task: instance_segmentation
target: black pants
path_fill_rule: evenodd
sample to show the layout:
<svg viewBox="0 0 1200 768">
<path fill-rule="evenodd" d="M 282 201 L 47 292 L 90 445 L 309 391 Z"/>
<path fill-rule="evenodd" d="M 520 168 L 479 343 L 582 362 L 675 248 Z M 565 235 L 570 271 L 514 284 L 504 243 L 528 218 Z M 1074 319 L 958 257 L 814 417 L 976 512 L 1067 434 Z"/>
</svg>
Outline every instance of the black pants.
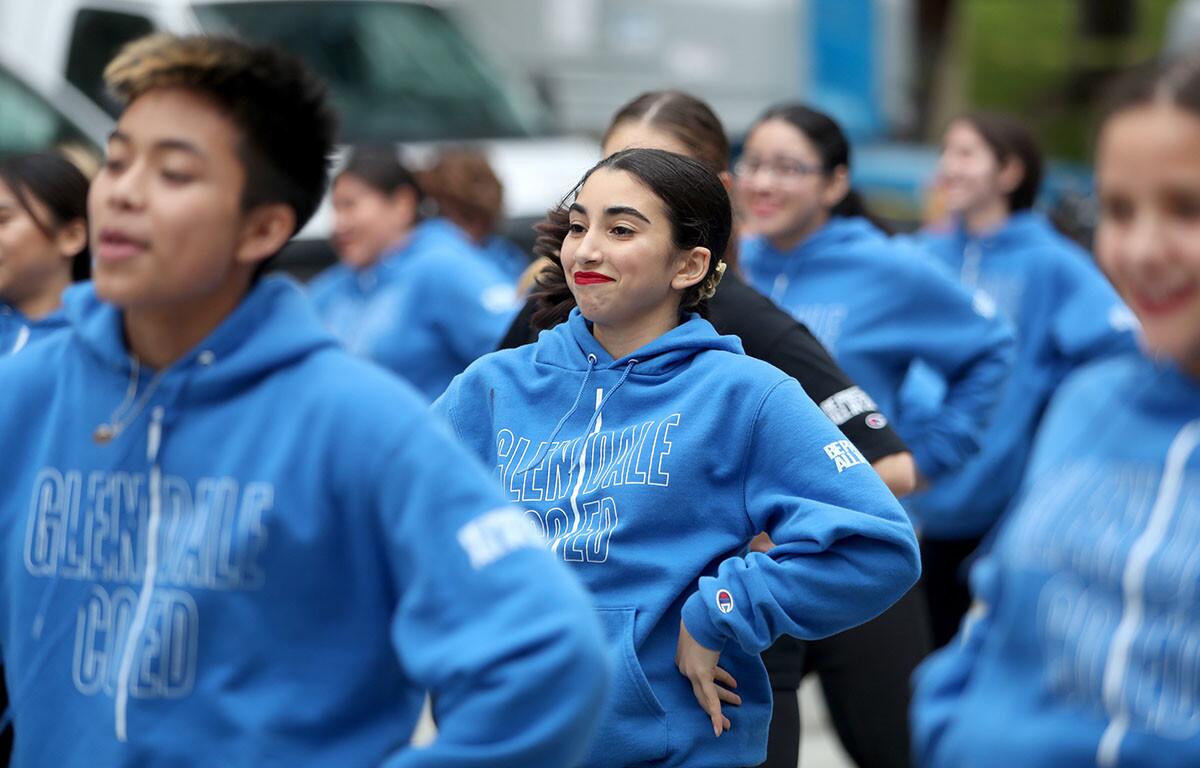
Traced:
<svg viewBox="0 0 1200 768">
<path fill-rule="evenodd" d="M 13 744 L 13 731 L 11 725 L 3 727 L 3 730 L 0 734 L 0 768 L 4 768 L 9 765 Z M 3 673 L 3 668 L 0 668 L 0 712 L 6 711 L 9 704 Z"/>
<path fill-rule="evenodd" d="M 882 615 L 863 625 L 819 641 L 806 642 L 785 636 L 763 655 L 771 679 L 774 701 L 767 760 L 760 768 L 796 768 L 799 759 L 800 723 L 796 692 L 803 677 L 812 671 L 818 674 L 833 725 L 845 750 L 860 768 L 903 768 L 911 764 L 908 719 L 911 673 L 930 651 L 929 622 L 923 591 L 917 585 Z"/>
<path fill-rule="evenodd" d="M 957 633 L 961 623 L 971 604 L 971 599 L 968 582 L 969 568 L 973 561 L 972 557 L 982 541 L 982 537 L 965 539 L 922 539 L 920 543 L 923 572 L 921 582 L 925 590 L 931 624 L 933 648 L 938 649 L 950 642 Z"/>
</svg>

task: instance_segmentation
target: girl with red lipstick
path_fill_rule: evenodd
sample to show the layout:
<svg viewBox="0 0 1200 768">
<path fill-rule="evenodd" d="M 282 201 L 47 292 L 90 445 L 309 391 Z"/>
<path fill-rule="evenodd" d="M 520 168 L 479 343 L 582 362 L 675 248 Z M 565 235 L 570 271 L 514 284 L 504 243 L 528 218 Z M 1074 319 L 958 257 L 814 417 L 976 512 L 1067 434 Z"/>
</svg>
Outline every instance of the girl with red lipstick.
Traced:
<svg viewBox="0 0 1200 768">
<path fill-rule="evenodd" d="M 874 620 L 831 637 L 809 642 L 786 636 L 764 654 L 774 698 L 767 765 L 794 768 L 799 758 L 800 740 L 799 684 L 808 673 L 819 675 L 830 714 L 843 745 L 859 766 L 873 766 L 908 752 L 909 675 L 930 650 L 923 593 L 915 589 Z M 748 355 L 764 360 L 796 378 L 814 400 L 864 455 L 897 497 L 906 495 L 915 485 L 915 471 L 910 453 L 868 396 L 850 380 L 808 329 L 747 284 L 736 271 L 736 241 L 726 250 L 725 259 L 732 264 L 708 304 L 709 319 L 719 333 L 739 336 Z M 719 119 L 705 103 L 683 92 L 663 91 L 643 94 L 616 111 L 603 139 L 605 156 L 631 146 L 652 147 L 679 152 L 702 162 L 720 178 L 728 190 L 732 185 L 729 144 Z M 751 548 L 766 552 L 773 546 L 767 537 L 756 537 Z"/>
<path fill-rule="evenodd" d="M 86 207 L 88 180 L 76 166 L 55 152 L 13 156 L 0 163 L 0 357 L 23 350 L 32 341 L 67 326 L 66 316 L 61 311 L 63 291 L 74 281 L 87 279 L 89 268 Z"/>
<path fill-rule="evenodd" d="M 701 315 L 720 281 L 733 219 L 727 193 L 718 176 L 696 160 L 659 149 L 620 150 L 597 165 L 541 229 L 540 249 L 552 262 L 539 278 L 539 322 L 548 326 L 536 343 L 487 355 L 465 370 L 434 405 L 470 450 L 494 468 L 511 501 L 522 505 L 530 522 L 592 591 L 617 670 L 598 734 L 583 767 L 651 766 L 754 767 L 765 759 L 773 696 L 760 654 L 784 633 L 814 640 L 869 620 L 904 595 L 916 578 L 912 533 L 900 506 L 865 459 L 787 373 L 744 355 L 738 338 L 720 335 Z M 769 551 L 745 552 L 748 540 L 762 530 L 776 543 Z"/>
<path fill-rule="evenodd" d="M 842 370 L 806 327 L 792 318 L 747 284 L 738 272 L 736 238 L 732 238 L 723 259 L 730 267 L 707 303 L 708 318 L 719 333 L 735 335 L 741 339 L 747 355 L 766 361 L 794 377 L 871 463 L 898 498 L 912 491 L 916 480 L 911 454 L 871 401 Z M 729 142 L 720 120 L 708 104 L 687 93 L 676 91 L 652 91 L 639 95 L 616 111 L 603 137 L 602 152 L 606 157 L 629 147 L 655 148 L 675 152 L 701 162 L 720 179 L 727 190 L 731 187 Z M 538 330 L 530 327 L 537 300 L 531 298 L 511 326 L 500 348 L 513 348 L 536 340 Z M 546 264 L 555 253 L 545 253 L 542 260 Z M 565 224 L 556 237 L 565 236 Z"/>
<path fill-rule="evenodd" d="M 1096 179 L 1101 212 L 1094 245 L 1097 261 L 1140 321 L 1143 348 L 1094 362 L 1073 372 L 1057 391 L 1044 415 L 1015 505 L 1008 510 L 988 554 L 971 570 L 972 609 L 957 638 L 919 669 L 914 700 L 914 743 L 919 764 L 933 768 L 965 766 L 1200 766 L 1200 601 L 1200 331 L 1200 57 L 1161 63 L 1132 77 L 1115 90 L 1097 140 Z"/>
</svg>

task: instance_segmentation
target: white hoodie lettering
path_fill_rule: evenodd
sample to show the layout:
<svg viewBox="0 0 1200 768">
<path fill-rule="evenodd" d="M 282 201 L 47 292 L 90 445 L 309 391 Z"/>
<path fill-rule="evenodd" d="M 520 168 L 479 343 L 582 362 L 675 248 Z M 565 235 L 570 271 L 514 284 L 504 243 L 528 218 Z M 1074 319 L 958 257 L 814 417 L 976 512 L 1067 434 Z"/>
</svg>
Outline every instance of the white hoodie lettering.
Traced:
<svg viewBox="0 0 1200 768">
<path fill-rule="evenodd" d="M 149 483 L 146 474 L 98 471 L 87 474 L 47 467 L 37 473 L 25 529 L 24 566 L 29 575 L 94 583 L 77 612 L 71 675 L 75 686 L 83 695 L 114 695 L 118 671 L 145 568 L 149 511 Z M 162 478 L 158 568 L 145 629 L 139 635 L 129 693 L 136 698 L 176 698 L 190 694 L 195 678 L 200 617 L 197 603 L 187 589 L 224 591 L 261 589 L 265 576 L 258 559 L 268 537 L 263 517 L 274 506 L 274 486 L 264 482 L 241 483 L 230 477 L 201 478 L 192 484 L 180 477 L 167 475 Z"/>
<path fill-rule="evenodd" d="M 526 509 L 527 518 L 544 538 L 549 548 L 566 562 L 603 563 L 608 559 L 611 542 L 619 521 L 618 500 L 610 495 L 578 501 L 578 512 L 573 511 L 571 494 L 577 490 L 588 497 L 625 486 L 648 486 L 668 488 L 671 480 L 672 430 L 680 427 L 682 414 L 675 413 L 663 418 L 563 441 L 536 443 L 507 429 L 501 429 L 496 436 L 497 475 L 512 501 L 517 503 L 544 502 L 554 505 L 544 509 Z"/>
</svg>

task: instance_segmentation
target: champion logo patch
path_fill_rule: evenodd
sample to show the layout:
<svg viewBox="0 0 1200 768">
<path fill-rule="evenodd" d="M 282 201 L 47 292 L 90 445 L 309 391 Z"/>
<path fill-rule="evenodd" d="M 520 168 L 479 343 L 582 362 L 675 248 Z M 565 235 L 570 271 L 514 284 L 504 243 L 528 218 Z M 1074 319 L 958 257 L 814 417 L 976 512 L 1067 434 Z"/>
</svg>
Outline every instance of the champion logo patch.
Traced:
<svg viewBox="0 0 1200 768">
<path fill-rule="evenodd" d="M 728 590 L 722 589 L 716 593 L 716 604 L 721 613 L 728 614 L 734 610 L 734 602 L 732 594 Z"/>
</svg>

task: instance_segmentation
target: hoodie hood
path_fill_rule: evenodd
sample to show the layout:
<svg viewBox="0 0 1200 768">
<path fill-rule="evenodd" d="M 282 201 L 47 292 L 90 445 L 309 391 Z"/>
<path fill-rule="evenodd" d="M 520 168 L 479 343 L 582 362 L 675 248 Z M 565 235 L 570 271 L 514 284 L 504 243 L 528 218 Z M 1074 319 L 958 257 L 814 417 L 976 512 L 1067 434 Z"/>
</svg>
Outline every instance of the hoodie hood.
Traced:
<svg viewBox="0 0 1200 768">
<path fill-rule="evenodd" d="M 880 587 L 898 597 L 916 578 L 916 544 L 902 510 L 869 465 L 793 379 L 765 362 L 744 356 L 739 339 L 721 334 L 695 314 L 636 351 L 614 360 L 597 341 L 577 308 L 565 322 L 541 334 L 537 343 L 484 356 L 454 380 L 434 406 L 468 449 L 492 468 L 499 484 L 547 542 L 550 552 L 567 563 L 592 591 L 612 656 L 614 681 L 591 754 L 579 768 L 625 765 L 748 766 L 763 762 L 770 714 L 771 688 L 759 654 L 779 635 L 826 636 L 878 613 L 864 598 Z M 682 620 L 700 644 L 721 651 L 722 666 L 736 679 L 742 702 L 734 729 L 715 741 L 710 721 L 697 710 L 691 686 L 673 664 Z M 743 558 L 747 541 L 765 529 L 779 547 L 774 559 L 759 552 Z M 912 559 L 902 565 L 884 550 Z"/>
<path fill-rule="evenodd" d="M 14 307 L 0 301 L 0 357 L 19 352 L 31 342 L 57 331 L 66 328 L 68 323 L 62 307 L 36 320 L 29 319 Z"/>
<path fill-rule="evenodd" d="M 1060 237 L 1050 224 L 1042 215 L 1032 211 L 1025 210 L 1010 215 L 1001 226 L 991 231 L 978 235 L 969 232 L 962 217 L 956 220 L 954 230 L 950 235 L 960 248 L 969 243 L 975 243 L 986 251 L 1007 252 L 1036 247 L 1061 247 Z"/>
<path fill-rule="evenodd" d="M 270 276 L 260 280 L 237 307 L 212 332 L 190 351 L 161 372 L 164 385 L 173 380 L 187 379 L 186 397 L 190 401 L 212 400 L 245 387 L 269 374 L 321 349 L 337 346 L 334 338 L 323 328 L 300 287 L 290 278 Z M 125 342 L 120 309 L 97 296 L 93 283 L 73 285 L 64 295 L 65 314 L 73 332 L 87 352 L 103 367 L 128 376 L 135 366 Z"/>
<path fill-rule="evenodd" d="M 764 236 L 754 236 L 744 239 L 740 244 L 742 261 L 761 262 L 758 266 L 768 271 L 774 269 L 786 269 L 788 265 L 799 268 L 798 260 L 817 255 L 831 253 L 835 255 L 852 246 L 886 247 L 887 238 L 874 224 L 862 217 L 834 216 L 823 226 L 798 245 L 786 250 L 779 250 Z"/>
<path fill-rule="evenodd" d="M 969 462 L 922 493 L 905 502 L 922 521 L 926 535 L 942 538 L 967 538 L 988 530 L 1013 500 L 1019 486 L 1044 410 L 1055 390 L 1072 369 L 1100 357 L 1134 350 L 1135 338 L 1129 313 L 1087 252 L 1055 231 L 1043 215 L 1023 210 L 1009 217 L 1001 227 L 977 237 L 968 233 L 961 221 L 951 233 L 919 235 L 913 242 L 956 277 L 963 287 L 973 290 L 1014 326 L 1016 340 L 1014 366 L 976 453 Z M 941 399 L 946 380 L 918 367 L 905 384 L 900 413 L 925 413 Z"/>
<path fill-rule="evenodd" d="M 349 352 L 369 359 L 404 378 L 430 400 L 441 394 L 454 376 L 480 356 L 495 350 L 519 308 L 515 286 L 456 225 L 437 217 L 420 223 L 406 240 L 369 272 L 358 276 L 339 265 L 328 269 L 307 286 L 317 315 Z"/>
<path fill-rule="evenodd" d="M 744 355 L 741 341 L 737 337 L 719 335 L 711 323 L 692 312 L 676 327 L 635 351 L 615 360 L 592 334 L 591 325 L 576 307 L 571 312 L 567 321 L 540 334 L 534 356 L 536 362 L 571 370 L 583 371 L 589 369 L 589 359 L 594 369 L 623 369 L 633 364 L 635 373 L 645 375 L 666 375 L 704 350 L 720 350 Z"/>
<path fill-rule="evenodd" d="M 140 371 L 121 338 L 121 313 L 84 285 L 69 296 L 70 327 L 0 362 L 0 417 L 14 446 L 0 461 L 0 639 L 12 718 L 22 735 L 11 752 L 13 766 L 257 765 L 392 766 L 425 764 L 502 768 L 577 764 L 599 703 L 605 668 L 595 621 L 582 594 L 527 534 L 518 513 L 508 511 L 493 479 L 432 421 L 421 398 L 390 373 L 334 348 L 294 283 L 269 277 L 256 285 L 222 323 L 177 362 L 156 372 Z M 459 695 L 462 681 L 486 677 L 505 695 L 488 695 L 447 714 L 438 743 L 415 752 L 405 749 L 427 689 Z"/>
</svg>

